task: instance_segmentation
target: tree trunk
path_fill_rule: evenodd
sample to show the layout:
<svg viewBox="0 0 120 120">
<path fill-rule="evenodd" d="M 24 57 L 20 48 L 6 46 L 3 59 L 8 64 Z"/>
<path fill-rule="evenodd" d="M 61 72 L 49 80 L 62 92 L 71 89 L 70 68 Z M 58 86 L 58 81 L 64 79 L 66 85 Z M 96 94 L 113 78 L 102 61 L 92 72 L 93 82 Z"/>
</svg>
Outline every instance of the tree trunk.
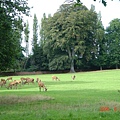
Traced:
<svg viewBox="0 0 120 120">
<path fill-rule="evenodd" d="M 75 72 L 74 67 L 74 59 L 71 60 L 70 73 L 74 73 Z"/>
<path fill-rule="evenodd" d="M 75 57 L 74 49 L 72 47 L 70 51 L 70 49 L 68 46 L 68 51 L 70 62 L 70 72 L 73 73 L 75 72 L 74 67 L 74 55 Z"/>
<path fill-rule="evenodd" d="M 100 70 L 102 70 L 102 66 L 100 66 Z"/>
<path fill-rule="evenodd" d="M 116 63 L 116 69 L 118 69 L 118 65 Z"/>
</svg>

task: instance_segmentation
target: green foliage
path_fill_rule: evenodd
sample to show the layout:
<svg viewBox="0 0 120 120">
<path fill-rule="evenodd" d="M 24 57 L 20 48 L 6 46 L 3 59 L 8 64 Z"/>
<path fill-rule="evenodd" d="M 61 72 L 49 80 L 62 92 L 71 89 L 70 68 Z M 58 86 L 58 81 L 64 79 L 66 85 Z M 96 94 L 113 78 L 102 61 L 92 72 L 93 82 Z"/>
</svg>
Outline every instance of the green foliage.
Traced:
<svg viewBox="0 0 120 120">
<path fill-rule="evenodd" d="M 108 56 L 110 60 L 110 64 L 113 65 L 117 66 L 116 67 L 117 69 L 119 64 L 120 66 L 120 60 L 119 62 L 120 58 L 120 54 L 119 56 L 120 51 L 119 47 L 120 49 L 120 33 L 119 35 L 120 31 L 120 20 L 119 19 L 115 19 L 110 22 L 110 26 L 106 29 L 106 33 L 107 45 L 107 50 Z"/>
<path fill-rule="evenodd" d="M 13 65 L 14 67 L 14 63 L 16 63 L 16 59 L 19 55 L 19 51 L 21 54 L 21 48 L 22 50 L 20 43 L 21 45 L 21 32 L 23 29 L 22 23 L 23 21 L 23 14 L 28 15 L 29 13 L 30 8 L 27 6 L 27 2 L 22 0 L 18 0 L 8 1 L 3 0 L 1 1 L 0 2 L 0 34 L 0 70 L 6 70 L 7 68 L 11 69 Z"/>
<path fill-rule="evenodd" d="M 34 14 L 33 25 L 33 35 L 32 46 L 33 54 L 37 48 L 38 44 L 38 22 L 36 14 Z"/>
<path fill-rule="evenodd" d="M 96 52 L 97 45 L 95 45 L 96 41 L 98 41 L 99 37 L 103 36 L 102 35 L 97 35 L 101 33 L 102 34 L 100 30 L 98 33 L 98 27 L 99 27 L 97 23 L 98 17 L 97 19 L 97 14 L 93 9 L 89 10 L 84 6 L 78 6 L 74 7 L 74 4 L 63 4 L 65 5 L 61 5 L 59 9 L 53 16 L 54 17 L 48 17 L 47 20 L 45 16 L 43 20 L 42 21 L 42 31 L 44 31 L 44 43 L 43 48 L 44 46 L 44 51 L 47 55 L 50 60 L 50 64 L 51 68 L 58 68 L 58 61 L 55 56 L 63 56 L 62 59 L 66 53 L 67 53 L 70 63 L 70 71 L 74 72 L 74 64 L 75 56 L 83 56 L 84 53 L 84 59 L 88 59 L 87 60 L 91 59 L 91 52 Z M 44 24 L 48 23 L 47 24 L 47 25 Z M 55 65 L 56 62 L 56 67 Z"/>
<path fill-rule="evenodd" d="M 53 56 L 52 60 L 50 61 L 49 62 L 49 69 L 52 70 L 65 70 L 70 69 L 70 62 L 67 55 L 60 55 L 62 54 Z"/>
</svg>

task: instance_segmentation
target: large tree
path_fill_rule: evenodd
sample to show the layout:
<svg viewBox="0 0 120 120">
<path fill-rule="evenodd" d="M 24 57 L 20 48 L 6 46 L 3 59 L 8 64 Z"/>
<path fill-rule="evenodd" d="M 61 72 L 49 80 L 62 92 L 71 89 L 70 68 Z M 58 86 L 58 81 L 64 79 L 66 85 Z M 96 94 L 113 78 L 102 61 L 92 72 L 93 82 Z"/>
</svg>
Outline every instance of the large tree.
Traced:
<svg viewBox="0 0 120 120">
<path fill-rule="evenodd" d="M 64 60 L 68 60 L 70 61 L 66 63 L 70 63 L 70 72 L 75 72 L 74 68 L 74 64 L 75 56 L 81 57 L 85 52 L 86 58 L 86 59 L 90 59 L 91 52 L 95 52 L 95 36 L 97 19 L 97 14 L 96 12 L 92 10 L 88 10 L 85 6 L 76 6 L 75 8 L 73 4 L 64 4 L 66 5 L 62 5 L 59 10 L 55 13 L 53 17 L 48 18 L 47 23 L 47 27 L 45 28 L 47 31 L 46 33 L 47 39 L 45 43 L 45 49 L 46 53 L 53 59 L 50 61 L 54 61 L 58 59 L 59 61 L 53 64 L 54 66 L 56 65 L 57 67 L 61 65 L 57 64 L 58 62 L 62 62 L 64 66 Z M 67 56 L 61 58 L 62 55 Z"/>
</svg>

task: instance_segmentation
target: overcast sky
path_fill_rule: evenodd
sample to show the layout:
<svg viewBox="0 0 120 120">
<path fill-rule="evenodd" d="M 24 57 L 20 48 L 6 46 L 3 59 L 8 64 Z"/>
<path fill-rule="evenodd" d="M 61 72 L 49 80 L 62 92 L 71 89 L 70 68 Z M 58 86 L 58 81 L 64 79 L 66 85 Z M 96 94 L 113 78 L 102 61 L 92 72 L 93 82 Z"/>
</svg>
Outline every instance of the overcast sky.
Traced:
<svg viewBox="0 0 120 120">
<path fill-rule="evenodd" d="M 100 0 L 97 0 L 97 2 L 95 2 L 92 0 L 81 0 L 85 6 L 89 9 L 90 9 L 91 5 L 91 4 L 95 5 L 95 9 L 97 13 L 100 11 L 101 11 L 102 18 L 102 22 L 104 26 L 104 27 L 108 26 L 109 22 L 115 18 L 120 18 L 120 2 L 119 0 L 115 0 L 111 1 L 112 0 L 107 0 L 107 5 L 105 8 L 102 3 L 99 3 Z M 34 13 L 38 16 L 37 17 L 39 22 L 40 22 L 43 15 L 43 13 L 50 14 L 54 14 L 56 12 L 60 5 L 64 3 L 66 1 L 64 0 L 28 0 L 29 2 L 29 6 L 33 6 L 33 9 L 31 9 L 31 14 L 33 17 Z M 33 18 L 28 18 L 30 19 L 28 20 L 32 22 L 33 20 Z"/>
<path fill-rule="evenodd" d="M 32 32 L 33 22 L 33 18 L 34 14 L 36 14 L 38 19 L 39 25 L 41 21 L 42 16 L 43 18 L 43 13 L 46 13 L 46 15 L 50 14 L 53 15 L 57 10 L 60 6 L 61 5 L 66 1 L 64 0 L 28 0 L 29 4 L 29 6 L 33 6 L 32 10 L 31 8 L 31 13 L 32 17 L 28 18 L 25 19 L 28 19 L 30 27 L 30 31 L 31 31 L 30 35 L 30 39 L 32 39 Z M 105 0 L 107 1 L 107 5 L 106 7 L 101 3 L 98 2 L 101 0 L 97 0 L 97 2 L 95 2 L 92 0 L 81 0 L 85 6 L 89 9 L 91 8 L 91 4 L 93 4 L 95 7 L 96 12 L 99 13 L 97 12 L 101 11 L 102 21 L 103 24 L 105 28 L 108 26 L 110 21 L 116 18 L 120 18 L 120 2 L 119 0 L 115 0 L 111 1 L 112 0 Z"/>
</svg>

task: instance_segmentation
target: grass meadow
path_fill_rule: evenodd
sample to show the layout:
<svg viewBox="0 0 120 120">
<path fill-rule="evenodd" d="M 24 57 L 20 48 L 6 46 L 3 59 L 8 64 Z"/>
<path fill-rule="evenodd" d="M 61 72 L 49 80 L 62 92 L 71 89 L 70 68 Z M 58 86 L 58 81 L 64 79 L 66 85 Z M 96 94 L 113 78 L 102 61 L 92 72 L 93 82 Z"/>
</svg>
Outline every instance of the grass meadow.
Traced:
<svg viewBox="0 0 120 120">
<path fill-rule="evenodd" d="M 9 90 L 4 87 L 0 88 L 0 120 L 120 120 L 120 93 L 117 91 L 120 90 L 120 70 L 102 70 L 104 71 L 84 72 L 78 72 L 73 74 L 76 75 L 76 79 L 72 81 L 71 77 L 72 73 L 58 74 L 54 74 L 55 75 L 59 77 L 61 81 L 53 81 L 51 77 L 52 77 L 53 74 L 48 74 L 36 75 L 16 76 L 12 76 L 14 80 L 18 80 L 22 77 L 28 77 L 36 79 L 38 77 L 44 82 L 48 90 L 47 92 L 43 91 L 43 89 L 40 93 L 37 83 L 28 85 L 24 85 L 20 86 L 18 84 L 18 89 L 9 89 Z M 3 78 L 8 78 L 6 77 L 0 77 L 0 79 Z"/>
</svg>

